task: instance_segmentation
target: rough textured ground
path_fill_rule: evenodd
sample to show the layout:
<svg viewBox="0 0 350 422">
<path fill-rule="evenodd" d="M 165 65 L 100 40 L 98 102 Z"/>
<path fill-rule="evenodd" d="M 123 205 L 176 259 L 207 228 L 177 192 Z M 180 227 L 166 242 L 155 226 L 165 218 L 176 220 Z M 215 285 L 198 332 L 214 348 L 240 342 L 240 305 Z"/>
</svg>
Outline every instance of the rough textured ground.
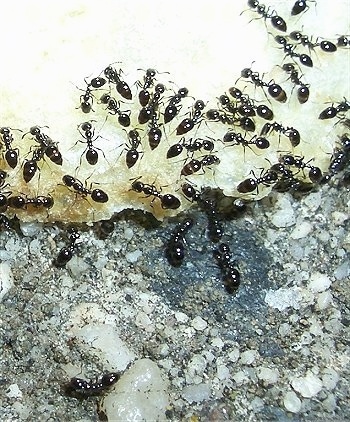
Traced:
<svg viewBox="0 0 350 422">
<path fill-rule="evenodd" d="M 64 228 L 55 226 L 24 226 L 26 237 L 14 230 L 0 232 L 1 290 L 4 294 L 12 276 L 14 284 L 1 301 L 0 412 L 1 420 L 58 421 L 97 421 L 96 399 L 81 401 L 62 395 L 61 385 L 69 379 L 67 368 L 71 366 L 88 377 L 117 368 L 117 364 L 107 367 L 95 352 L 81 347 L 69 330 L 72 313 L 87 308 L 106 314 L 115 321 L 120 340 L 137 360 L 146 356 L 156 363 L 164 380 L 169 382 L 166 392 L 170 403 L 163 419 L 180 420 L 322 421 L 350 419 L 349 394 L 349 258 L 350 246 L 349 223 L 349 190 L 335 186 L 321 189 L 298 201 L 287 194 L 273 195 L 250 208 L 242 217 L 225 221 L 224 241 L 230 245 L 241 271 L 242 280 L 238 295 L 229 296 L 221 285 L 219 270 L 212 257 L 213 244 L 205 236 L 206 217 L 194 210 L 190 213 L 197 222 L 187 237 L 187 253 L 183 266 L 178 269 L 170 267 L 164 257 L 164 243 L 178 220 L 158 224 L 150 216 L 125 213 L 117 217 L 115 232 L 105 240 L 100 240 L 93 229 L 84 228 L 81 232 L 82 241 L 67 269 L 54 268 L 52 261 L 66 241 Z"/>
</svg>

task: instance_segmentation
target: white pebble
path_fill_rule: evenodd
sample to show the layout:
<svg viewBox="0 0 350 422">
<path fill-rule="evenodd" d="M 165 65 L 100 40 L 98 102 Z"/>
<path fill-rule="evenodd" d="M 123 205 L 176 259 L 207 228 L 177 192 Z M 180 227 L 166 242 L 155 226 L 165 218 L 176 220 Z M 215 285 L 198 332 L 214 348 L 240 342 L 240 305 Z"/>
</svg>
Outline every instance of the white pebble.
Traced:
<svg viewBox="0 0 350 422">
<path fill-rule="evenodd" d="M 160 370 L 156 364 L 149 359 L 140 359 L 130 369 L 126 371 L 112 389 L 110 389 L 101 401 L 100 405 L 102 410 L 106 414 L 108 421 L 155 421 L 166 420 L 165 413 L 166 409 L 169 404 L 169 399 L 167 391 L 168 385 L 162 378 Z"/>
<path fill-rule="evenodd" d="M 333 394 L 329 394 L 326 399 L 322 402 L 322 407 L 328 412 L 333 412 L 337 406 L 337 403 L 334 395 Z"/>
<path fill-rule="evenodd" d="M 269 367 L 265 367 L 261 366 L 262 367 L 257 368 L 257 377 L 261 380 L 268 384 L 273 384 L 277 382 L 279 377 L 279 373 L 278 370 L 267 368 Z"/>
<path fill-rule="evenodd" d="M 273 225 L 279 228 L 283 227 L 287 227 L 291 226 L 295 224 L 295 217 L 293 208 L 289 199 L 287 196 L 282 196 L 278 198 L 278 199 L 275 205 L 274 211 L 270 215 L 270 219 Z"/>
<path fill-rule="evenodd" d="M 344 222 L 349 219 L 349 215 L 345 213 L 337 211 L 335 211 L 331 213 L 331 215 L 335 224 L 338 225 L 343 225 Z"/>
<path fill-rule="evenodd" d="M 279 327 L 278 331 L 281 336 L 284 337 L 289 335 L 291 331 L 291 328 L 289 324 L 287 323 L 282 323 Z"/>
<path fill-rule="evenodd" d="M 240 385 L 248 382 L 249 378 L 249 377 L 246 371 L 241 370 L 233 374 L 232 378 L 236 383 L 236 384 Z"/>
<path fill-rule="evenodd" d="M 306 237 L 311 231 L 313 227 L 309 222 L 304 221 L 296 226 L 290 235 L 290 238 L 295 239 L 300 239 Z"/>
<path fill-rule="evenodd" d="M 224 346 L 224 343 L 221 338 L 217 337 L 212 340 L 211 345 L 220 349 Z"/>
<path fill-rule="evenodd" d="M 322 196 L 320 191 L 312 193 L 310 193 L 303 201 L 305 206 L 309 208 L 314 211 L 319 207 L 322 201 Z"/>
<path fill-rule="evenodd" d="M 323 274 L 319 272 L 315 272 L 310 275 L 310 277 L 308 287 L 311 291 L 319 293 L 320 292 L 322 292 L 326 290 L 330 287 L 331 283 L 331 281 L 329 277 L 325 274 Z"/>
<path fill-rule="evenodd" d="M 135 359 L 135 355 L 121 339 L 115 327 L 109 324 L 95 324 L 86 324 L 83 328 L 73 327 L 71 331 L 74 336 L 81 341 L 81 347 L 87 352 L 93 351 L 95 355 L 99 356 L 99 359 L 103 362 L 105 367 L 111 368 L 119 370 L 124 370 L 131 361 Z"/>
<path fill-rule="evenodd" d="M 21 221 L 20 224 L 20 229 L 23 235 L 27 237 L 33 237 L 39 233 L 42 229 L 43 225 L 42 223 L 34 222 L 25 222 Z"/>
<path fill-rule="evenodd" d="M 318 308 L 321 310 L 326 309 L 332 302 L 333 297 L 331 292 L 328 290 L 324 292 L 323 292 L 318 295 L 317 304 Z"/>
<path fill-rule="evenodd" d="M 134 263 L 138 260 L 141 255 L 142 257 L 142 251 L 138 249 L 132 252 L 126 253 L 125 256 L 126 260 L 130 263 Z"/>
<path fill-rule="evenodd" d="M 300 306 L 301 297 L 299 289 L 295 287 L 287 289 L 283 288 L 276 290 L 271 290 L 267 291 L 265 298 L 265 302 L 271 307 L 276 308 L 280 311 L 282 311 L 290 307 L 295 308 L 293 309 L 298 309 Z"/>
<path fill-rule="evenodd" d="M 320 392 L 322 388 L 322 381 L 312 373 L 308 373 L 305 377 L 300 377 L 294 378 L 291 382 L 292 388 L 303 396 L 303 397 L 308 398 L 316 396 Z"/>
<path fill-rule="evenodd" d="M 131 240 L 134 234 L 133 229 L 131 228 L 125 228 L 124 232 L 124 236 L 126 240 Z"/>
<path fill-rule="evenodd" d="M 348 260 L 346 260 L 336 268 L 334 272 L 334 277 L 335 275 L 336 280 L 341 280 L 346 279 L 350 277 L 350 261 Z"/>
<path fill-rule="evenodd" d="M 241 352 L 240 361 L 241 363 L 247 365 L 251 365 L 259 355 L 257 351 L 258 350 L 248 350 L 242 353 Z"/>
<path fill-rule="evenodd" d="M 187 402 L 191 403 L 195 402 L 198 403 L 209 399 L 211 391 L 211 385 L 208 383 L 203 383 L 201 384 L 185 386 L 182 391 L 182 396 Z"/>
<path fill-rule="evenodd" d="M 175 312 L 174 317 L 175 315 L 175 317 L 178 322 L 185 323 L 187 322 L 189 318 L 185 313 L 181 312 Z"/>
<path fill-rule="evenodd" d="M 200 331 L 204 330 L 207 326 L 207 322 L 199 316 L 197 316 L 192 320 L 191 325 L 195 330 Z"/>
<path fill-rule="evenodd" d="M 222 364 L 218 365 L 217 366 L 217 376 L 219 380 L 229 379 L 230 375 L 230 371 L 229 371 L 228 367 Z"/>
<path fill-rule="evenodd" d="M 10 384 L 6 393 L 6 396 L 9 398 L 18 398 L 16 399 L 22 398 L 22 393 L 17 384 Z"/>
<path fill-rule="evenodd" d="M 322 382 L 324 386 L 327 390 L 333 390 L 336 386 L 339 380 L 339 376 L 337 372 L 333 369 L 329 367 L 325 369 L 323 374 L 322 377 Z"/>
<path fill-rule="evenodd" d="M 135 320 L 135 324 L 139 327 L 144 329 L 147 332 L 153 332 L 155 329 L 154 325 L 149 317 L 145 312 L 142 311 L 138 313 Z"/>
<path fill-rule="evenodd" d="M 283 402 L 285 407 L 289 412 L 296 413 L 300 412 L 301 406 L 301 401 L 298 397 L 295 392 L 291 391 L 289 391 L 285 394 L 284 399 L 284 401 Z"/>
<path fill-rule="evenodd" d="M 188 367 L 188 371 L 191 376 L 193 376 L 197 374 L 202 375 L 205 370 L 207 365 L 207 361 L 206 360 L 203 356 L 199 354 L 195 354 L 191 359 L 189 362 Z"/>
<path fill-rule="evenodd" d="M 11 267 L 8 262 L 5 261 L 0 263 L 0 303 L 4 297 L 7 293 L 13 286 L 14 284 L 14 280 L 12 272 Z"/>
<path fill-rule="evenodd" d="M 229 359 L 233 362 L 235 362 L 239 359 L 240 353 L 238 348 L 236 348 L 232 350 L 228 355 Z"/>
</svg>

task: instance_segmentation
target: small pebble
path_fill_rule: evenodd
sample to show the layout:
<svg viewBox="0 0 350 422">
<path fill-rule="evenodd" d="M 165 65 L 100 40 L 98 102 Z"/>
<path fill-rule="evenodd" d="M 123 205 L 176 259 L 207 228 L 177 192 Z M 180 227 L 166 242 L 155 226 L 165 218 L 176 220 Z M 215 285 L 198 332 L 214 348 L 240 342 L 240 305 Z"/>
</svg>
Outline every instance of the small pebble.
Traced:
<svg viewBox="0 0 350 422">
<path fill-rule="evenodd" d="M 303 397 L 308 398 L 316 396 L 320 392 L 322 388 L 322 381 L 317 377 L 311 373 L 310 373 L 303 377 L 298 377 L 294 378 L 291 382 L 292 388 L 303 396 Z"/>
<path fill-rule="evenodd" d="M 326 309 L 332 302 L 333 297 L 331 292 L 328 290 L 324 292 L 323 292 L 318 295 L 317 304 L 318 308 L 321 310 Z"/>
<path fill-rule="evenodd" d="M 199 316 L 197 316 L 192 320 L 191 325 L 195 330 L 200 331 L 204 330 L 207 326 L 207 322 Z"/>
<path fill-rule="evenodd" d="M 240 362 L 244 365 L 251 365 L 259 355 L 259 354 L 257 350 L 248 350 L 244 352 L 242 352 L 240 358 Z"/>
<path fill-rule="evenodd" d="M 261 380 L 265 382 L 267 384 L 274 384 L 278 381 L 279 375 L 279 374 L 278 370 L 274 369 L 267 368 L 267 367 L 262 366 L 258 368 L 257 369 L 257 377 Z"/>
<path fill-rule="evenodd" d="M 296 413 L 300 412 L 301 408 L 301 401 L 298 397 L 294 391 L 289 391 L 285 394 L 283 402 L 285 407 L 289 412 Z"/>
<path fill-rule="evenodd" d="M 322 292 L 326 290 L 330 287 L 331 283 L 331 281 L 329 277 L 325 274 L 323 274 L 319 272 L 315 272 L 310 275 L 309 283 L 308 288 L 312 291 L 317 293 Z"/>
<path fill-rule="evenodd" d="M 182 396 L 187 402 L 191 403 L 195 402 L 196 403 L 202 402 L 209 399 L 211 391 L 211 387 L 210 383 L 201 383 L 203 384 L 185 386 L 182 392 Z"/>
<path fill-rule="evenodd" d="M 5 261 L 0 263 L 0 303 L 4 297 L 13 286 L 14 284 L 14 280 L 12 272 L 11 267 L 8 262 Z"/>
<path fill-rule="evenodd" d="M 294 239 L 294 240 L 303 238 L 307 236 L 311 231 L 313 227 L 309 222 L 304 221 L 296 226 L 290 235 L 291 238 Z"/>
</svg>

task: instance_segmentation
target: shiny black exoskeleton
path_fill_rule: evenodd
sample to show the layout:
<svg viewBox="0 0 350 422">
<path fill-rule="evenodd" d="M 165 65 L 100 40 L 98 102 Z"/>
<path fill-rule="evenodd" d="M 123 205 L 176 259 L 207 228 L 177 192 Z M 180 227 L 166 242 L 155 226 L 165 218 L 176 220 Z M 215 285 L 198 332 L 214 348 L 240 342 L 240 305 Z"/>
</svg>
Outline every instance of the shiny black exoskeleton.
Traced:
<svg viewBox="0 0 350 422">
<path fill-rule="evenodd" d="M 271 170 L 267 170 L 265 173 L 260 175 L 260 177 L 255 177 L 254 172 L 253 174 L 254 178 L 248 178 L 242 181 L 237 187 L 237 191 L 240 193 L 250 193 L 257 189 L 258 189 L 259 185 L 261 184 L 266 186 L 270 186 L 274 184 L 278 181 L 278 176 L 277 172 Z"/>
<path fill-rule="evenodd" d="M 187 218 L 177 226 L 173 232 L 167 244 L 165 251 L 165 255 L 170 265 L 175 267 L 179 267 L 182 263 L 185 255 L 184 236 L 193 225 L 193 219 Z"/>
<path fill-rule="evenodd" d="M 168 104 L 165 109 L 164 114 L 164 123 L 167 123 L 174 119 L 179 112 L 181 107 L 180 103 L 182 99 L 186 97 L 188 94 L 188 89 L 184 87 L 185 88 L 180 88 L 176 94 L 170 98 Z"/>
<path fill-rule="evenodd" d="M 264 136 L 268 134 L 270 132 L 277 132 L 281 133 L 286 136 L 287 136 L 292 146 L 295 147 L 299 145 L 300 141 L 300 134 L 298 130 L 292 127 L 285 127 L 280 124 L 276 122 L 272 122 L 274 123 L 265 123 L 261 130 L 260 135 Z"/>
<path fill-rule="evenodd" d="M 272 10 L 272 11 L 264 5 L 260 4 L 258 0 L 248 0 L 248 6 L 257 12 L 260 16 L 266 20 L 269 19 L 271 20 L 271 23 L 274 28 L 279 30 L 286 33 L 287 27 L 286 23 L 284 19 L 277 15 L 276 11 Z"/>
<path fill-rule="evenodd" d="M 80 234 L 73 229 L 72 228 L 69 237 L 69 241 L 68 245 L 62 248 L 59 252 L 55 260 L 54 261 L 54 265 L 57 267 L 63 267 L 72 259 L 74 251 L 76 247 L 76 243 L 79 238 L 80 238 Z"/>
<path fill-rule="evenodd" d="M 130 110 L 124 111 L 123 112 L 120 108 L 120 102 L 115 99 L 114 97 L 110 96 L 111 95 L 106 93 L 101 96 L 100 101 L 103 104 L 107 105 L 107 109 L 111 115 L 118 115 L 118 122 L 121 126 L 126 127 L 130 126 Z"/>
<path fill-rule="evenodd" d="M 90 189 L 83 185 L 81 181 L 72 176 L 68 175 L 64 175 L 62 179 L 64 184 L 68 187 L 72 189 L 76 194 L 78 194 L 84 198 L 90 196 L 93 201 L 99 203 L 106 203 L 109 199 L 107 194 L 103 190 L 99 189 Z"/>
<path fill-rule="evenodd" d="M 225 243 L 221 243 L 216 250 L 213 251 L 213 255 L 221 271 L 222 276 L 222 280 L 227 293 L 232 294 L 238 290 L 240 283 L 240 273 L 237 269 L 232 261 L 231 254 L 229 246 Z"/>
<path fill-rule="evenodd" d="M 14 139 L 10 128 L 6 127 L 1 127 L 0 129 L 0 133 L 1 137 L 0 139 L 4 145 L 6 150 L 4 156 L 7 163 L 11 168 L 15 168 L 17 166 L 18 162 L 18 156 L 19 152 L 18 148 L 13 149 L 15 148 L 12 147 L 12 143 Z"/>
<path fill-rule="evenodd" d="M 205 106 L 204 102 L 201 100 L 197 100 L 193 106 L 193 108 L 189 118 L 186 118 L 181 121 L 176 130 L 176 134 L 179 135 L 183 135 L 193 129 L 196 124 L 200 123 L 202 115 L 203 109 L 204 111 Z"/>
<path fill-rule="evenodd" d="M 178 198 L 171 194 L 162 194 L 154 185 L 146 184 L 142 182 L 138 178 L 132 182 L 131 186 L 131 190 L 139 193 L 143 193 L 147 197 L 152 196 L 159 199 L 163 209 L 176 209 L 180 207 L 181 203 Z"/>
<path fill-rule="evenodd" d="M 81 399 L 85 399 L 89 397 L 101 395 L 103 392 L 114 384 L 119 380 L 120 376 L 118 373 L 112 372 L 111 373 L 107 373 L 97 377 L 91 380 L 86 380 L 79 378 L 73 377 L 68 383 L 64 385 L 64 391 L 66 395 L 76 398 Z"/>
</svg>

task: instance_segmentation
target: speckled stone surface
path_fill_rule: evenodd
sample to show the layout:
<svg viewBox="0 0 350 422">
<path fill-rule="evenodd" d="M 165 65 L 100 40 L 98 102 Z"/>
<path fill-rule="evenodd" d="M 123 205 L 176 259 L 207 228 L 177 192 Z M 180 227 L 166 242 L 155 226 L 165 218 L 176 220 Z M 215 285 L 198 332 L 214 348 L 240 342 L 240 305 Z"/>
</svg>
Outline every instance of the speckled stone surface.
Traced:
<svg viewBox="0 0 350 422">
<path fill-rule="evenodd" d="M 334 181 L 333 186 L 325 186 L 298 201 L 288 194 L 275 194 L 252 206 L 241 217 L 224 220 L 224 241 L 229 244 L 241 273 L 241 285 L 236 295 L 228 295 L 222 286 L 220 272 L 212 256 L 214 245 L 205 235 L 206 216 L 193 209 L 190 214 L 196 223 L 187 236 L 186 257 L 181 268 L 171 268 L 164 257 L 164 245 L 179 219 L 158 224 L 151 216 L 126 212 L 116 217 L 115 231 L 104 240 L 99 239 L 94 229 L 85 227 L 80 231 L 82 240 L 67 268 L 54 268 L 52 261 L 66 241 L 64 228 L 55 226 L 22 226 L 25 236 L 14 230 L 0 232 L 1 285 L 2 301 L 0 305 L 1 325 L 0 329 L 1 419 L 5 421 L 25 420 L 32 421 L 97 421 L 97 398 L 80 401 L 62 394 L 62 386 L 72 376 L 92 378 L 105 371 L 117 370 L 122 372 L 140 358 L 148 358 L 156 364 L 164 381 L 168 404 L 163 420 L 304 421 L 349 420 L 349 258 L 350 246 L 349 223 L 349 190 Z M 118 356 L 114 357 L 92 340 L 88 348 L 80 340 L 81 328 L 96 321 L 113 324 L 126 361 L 118 366 Z"/>
</svg>

